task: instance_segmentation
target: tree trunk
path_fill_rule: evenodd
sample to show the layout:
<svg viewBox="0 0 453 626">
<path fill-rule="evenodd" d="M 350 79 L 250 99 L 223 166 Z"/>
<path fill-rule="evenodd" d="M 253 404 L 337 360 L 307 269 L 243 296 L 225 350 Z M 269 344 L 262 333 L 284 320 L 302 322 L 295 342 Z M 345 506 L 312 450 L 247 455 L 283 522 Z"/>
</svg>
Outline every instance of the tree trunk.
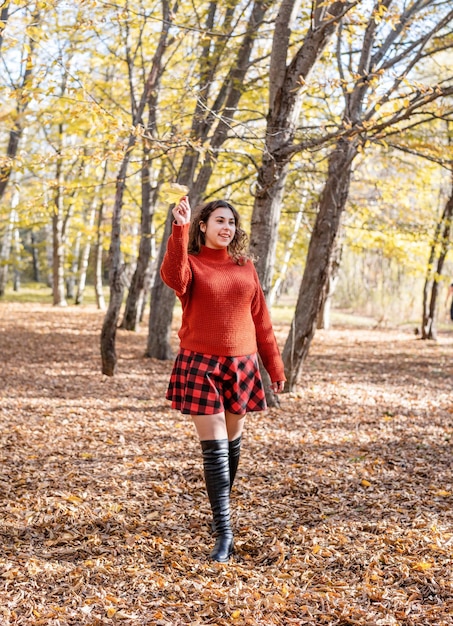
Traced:
<svg viewBox="0 0 453 626">
<path fill-rule="evenodd" d="M 358 140 L 340 139 L 330 157 L 326 182 L 320 198 L 319 208 L 309 245 L 308 254 L 291 329 L 283 350 L 283 357 L 288 389 L 292 391 L 315 332 L 317 320 L 329 276 L 329 270 L 342 215 L 348 195 L 352 163 L 358 148 Z"/>
<path fill-rule="evenodd" d="M 303 85 L 336 28 L 335 18 L 343 14 L 349 5 L 348 2 L 334 2 L 327 7 L 324 2 L 315 2 L 311 25 L 301 46 L 288 66 L 286 64 L 291 31 L 290 26 L 296 6 L 296 0 L 283 0 L 276 20 L 270 66 L 270 89 L 266 136 L 266 144 L 257 178 L 257 187 L 251 222 L 251 249 L 258 260 L 256 266 L 265 296 L 269 297 L 275 260 L 282 201 L 289 167 L 289 157 L 285 149 L 293 143 L 298 122 L 303 95 Z"/>
<path fill-rule="evenodd" d="M 174 291 L 164 284 L 161 278 L 159 271 L 156 271 L 151 291 L 151 297 L 148 340 L 147 345 L 146 356 L 163 360 L 170 360 L 173 356 L 170 342 L 171 336 L 171 323 L 176 297 Z M 170 210 L 167 216 L 163 238 L 159 251 L 158 262 L 158 268 L 160 268 L 166 251 L 166 243 L 170 235 L 173 218 L 173 216 Z"/>
<path fill-rule="evenodd" d="M 194 144 L 198 141 L 205 145 L 216 121 L 217 125 L 210 139 L 206 162 L 200 169 L 198 176 L 194 180 L 200 154 L 198 150 L 188 149 L 183 158 L 177 179 L 178 183 L 188 186 L 190 190 L 190 201 L 195 206 L 203 198 L 212 173 L 213 163 L 209 151 L 216 153 L 228 137 L 228 130 L 235 114 L 242 94 L 242 85 L 250 64 L 250 58 L 257 30 L 269 7 L 268 1 L 256 0 L 252 9 L 246 32 L 237 53 L 236 59 L 231 66 L 231 70 L 221 84 L 212 107 L 207 107 L 207 95 L 214 82 L 212 75 L 215 71 L 219 51 L 213 53 L 211 58 L 207 51 L 200 73 L 200 93 L 192 121 L 192 137 Z M 175 294 L 165 286 L 160 276 L 160 268 L 171 231 L 172 214 L 169 212 L 162 241 L 151 294 L 147 356 L 160 359 L 168 359 L 172 357 L 170 342 L 173 310 L 175 301 Z M 212 30 L 213 13 L 208 18 L 207 29 Z"/>
<path fill-rule="evenodd" d="M 53 275 L 52 278 L 53 302 L 53 306 L 67 306 L 67 302 L 65 296 L 64 265 L 64 243 L 61 231 L 61 226 L 62 222 L 61 217 L 56 211 L 52 218 L 53 245 L 52 268 Z"/>
<path fill-rule="evenodd" d="M 3 236 L 3 240 L 0 252 L 0 297 L 5 294 L 6 287 L 8 280 L 8 274 L 13 248 L 14 234 L 17 229 L 16 223 L 18 220 L 17 207 L 19 203 L 19 194 L 20 194 L 18 186 L 15 186 L 12 194 L 11 203 L 11 209 L 9 219 Z"/>
<path fill-rule="evenodd" d="M 83 246 L 80 258 L 80 263 L 77 290 L 75 300 L 75 304 L 78 305 L 82 304 L 86 283 L 86 279 L 89 263 L 89 259 L 91 248 L 92 233 L 96 215 L 96 209 L 97 193 L 96 193 L 91 205 L 88 222 L 89 228 L 89 232 L 87 240 Z"/>
<path fill-rule="evenodd" d="M 151 291 L 151 287 L 154 283 L 156 268 L 157 256 L 156 252 L 155 233 L 154 226 L 152 229 L 152 243 L 151 258 L 150 263 L 148 269 L 146 273 L 144 290 L 141 299 L 138 304 L 139 314 L 139 324 L 143 323 L 144 318 L 146 309 L 147 300 L 149 295 Z"/>
<path fill-rule="evenodd" d="M 57 164 L 56 179 L 57 183 L 54 204 L 55 208 L 52 217 L 52 279 L 53 301 L 53 306 L 67 306 L 65 295 L 64 264 L 65 254 L 64 219 L 63 213 L 64 209 L 63 202 L 64 191 L 63 178 L 63 165 L 61 155 L 57 154 Z M 62 126 L 60 123 L 59 128 L 59 136 L 62 137 Z"/>
<path fill-rule="evenodd" d="M 301 203 L 297 212 L 292 232 L 289 240 L 286 246 L 282 263 L 279 269 L 278 275 L 268 297 L 269 308 L 271 307 L 278 298 L 287 273 L 293 250 L 302 222 L 302 220 L 306 204 L 307 194 L 305 189 L 302 194 Z"/>
<path fill-rule="evenodd" d="M 453 170 L 452 168 L 451 187 L 450 196 L 445 206 L 440 220 L 437 226 L 431 249 L 430 258 L 428 262 L 428 268 L 423 291 L 423 306 L 422 329 L 421 338 L 424 340 L 437 340 L 436 318 L 439 289 L 439 281 L 442 275 L 443 267 L 449 248 L 453 215 Z"/>
<path fill-rule="evenodd" d="M 5 295 L 6 287 L 8 281 L 9 265 L 10 264 L 14 225 L 16 212 L 13 208 L 10 213 L 10 216 L 3 235 L 3 239 L 0 254 L 0 297 Z"/>
<path fill-rule="evenodd" d="M 7 24 L 8 19 L 9 15 L 10 2 L 7 2 L 2 4 L 0 15 L 0 53 L 2 48 L 3 42 L 3 32 Z"/>
<path fill-rule="evenodd" d="M 317 0 L 314 4 L 311 24 L 303 43 L 288 66 L 286 65 L 291 33 L 290 25 L 298 6 L 297 0 L 283 0 L 275 24 L 270 66 L 270 77 L 269 110 L 267 119 L 266 144 L 263 154 L 261 167 L 258 172 L 256 193 L 251 222 L 251 249 L 257 259 L 256 267 L 265 296 L 269 303 L 278 237 L 278 226 L 281 215 L 281 208 L 289 167 L 289 157 L 284 149 L 293 143 L 298 122 L 303 95 L 302 86 L 335 30 L 336 26 L 336 17 L 342 15 L 350 4 L 342 2 L 333 2 L 327 9 L 326 4 Z M 278 406 L 277 396 L 268 390 L 266 395 L 268 406 Z"/>
<path fill-rule="evenodd" d="M 102 372 L 109 376 L 113 376 L 116 369 L 117 360 L 115 347 L 117 326 L 122 302 L 124 289 L 122 279 L 124 269 L 121 265 L 121 217 L 126 175 L 132 151 L 136 143 L 137 137 L 136 133 L 132 132 L 129 137 L 128 143 L 117 180 L 115 200 L 112 218 L 112 230 L 109 256 L 110 264 L 110 296 L 109 305 L 104 320 L 101 333 L 101 344 Z M 167 38 L 170 25 L 168 4 L 167 0 L 162 0 L 162 29 L 158 46 L 154 55 L 151 68 L 146 80 L 140 101 L 137 107 L 131 106 L 134 111 L 133 117 L 133 128 L 142 123 L 143 114 L 147 103 L 160 78 L 163 55 L 167 44 Z M 131 92 L 131 100 L 134 101 L 134 94 Z"/>
<path fill-rule="evenodd" d="M 339 277 L 339 270 L 341 265 L 342 249 L 342 245 L 339 237 L 337 237 L 336 244 L 333 251 L 331 261 L 328 272 L 328 278 L 325 292 L 323 295 L 317 322 L 317 329 L 322 329 L 326 330 L 330 328 L 331 324 L 331 306 L 332 300 Z"/>
<path fill-rule="evenodd" d="M 45 226 L 45 240 L 46 262 L 46 285 L 53 290 L 53 223 L 53 219 L 50 223 Z"/>
<path fill-rule="evenodd" d="M 142 206 L 141 227 L 141 235 L 136 267 L 131 280 L 123 318 L 121 328 L 132 331 L 136 331 L 138 327 L 140 319 L 141 304 L 144 292 L 146 280 L 146 276 L 149 266 L 151 251 L 151 230 L 152 210 L 148 203 L 147 206 Z"/>
<path fill-rule="evenodd" d="M 21 285 L 21 245 L 19 229 L 17 226 L 18 219 L 18 215 L 16 213 L 15 220 L 15 226 L 13 232 L 12 252 L 13 254 L 13 288 L 14 292 L 19 292 Z"/>
<path fill-rule="evenodd" d="M 67 277 L 66 282 L 66 297 L 71 300 L 75 298 L 75 293 L 76 281 L 79 270 L 80 253 L 81 233 L 77 231 L 75 238 L 72 248 L 71 253 L 71 258 L 70 271 Z"/>
<path fill-rule="evenodd" d="M 97 220 L 95 214 L 94 218 L 96 222 L 96 239 L 94 249 L 94 288 L 97 306 L 98 310 L 105 310 L 106 307 L 103 290 L 103 232 L 102 228 L 104 215 L 104 199 L 102 191 L 107 176 L 108 168 L 108 161 L 105 159 L 102 178 L 95 195 L 96 199 L 99 195 L 99 208 L 97 212 Z"/>
<path fill-rule="evenodd" d="M 97 226 L 96 240 L 94 258 L 94 286 L 97 305 L 99 310 L 105 310 L 106 306 L 103 291 L 103 238 L 102 227 L 104 208 L 104 201 L 102 198 L 101 200 L 98 213 Z"/>
<path fill-rule="evenodd" d="M 279 163 L 271 157 L 264 156 L 258 175 L 258 183 L 251 221 L 250 248 L 257 260 L 256 267 L 265 296 L 268 301 L 271 290 L 276 251 L 278 239 L 278 226 L 280 221 L 283 196 L 289 167 L 287 163 Z"/>
<path fill-rule="evenodd" d="M 121 327 L 127 330 L 136 331 L 139 325 L 141 319 L 145 297 L 145 293 L 149 276 L 152 247 L 152 236 L 153 232 L 152 225 L 154 212 L 154 208 L 157 198 L 159 186 L 152 188 L 151 183 L 151 162 L 149 156 L 149 151 L 145 145 L 141 175 L 141 187 L 142 191 L 141 212 L 141 234 L 138 257 L 136 267 L 131 282 L 126 302 L 124 315 L 122 320 Z M 148 124 L 149 132 L 151 132 L 150 126 Z"/>
<path fill-rule="evenodd" d="M 32 264 L 33 272 L 33 280 L 38 283 L 40 280 L 39 262 L 38 255 L 36 236 L 33 230 L 32 230 L 30 235 L 31 243 Z"/>
<path fill-rule="evenodd" d="M 112 216 L 111 241 L 109 251 L 109 278 L 110 294 L 109 303 L 101 331 L 101 343 L 102 373 L 108 376 L 114 376 L 116 370 L 117 360 L 115 344 L 119 315 L 123 298 L 124 286 L 122 278 L 124 267 L 121 262 L 121 219 L 124 191 L 126 184 L 126 174 L 133 146 L 135 145 L 135 137 L 131 135 L 116 183 L 116 190 L 114 206 Z"/>
<path fill-rule="evenodd" d="M 23 134 L 24 126 L 24 115 L 30 101 L 32 92 L 31 85 L 32 79 L 35 43 L 33 36 L 28 39 L 28 54 L 26 59 L 22 59 L 22 65 L 24 68 L 21 84 L 17 86 L 16 93 L 17 103 L 13 126 L 9 133 L 7 150 L 5 159 L 0 166 L 0 200 L 2 199 L 13 171 L 13 166 L 18 150 L 20 141 Z M 8 11 L 9 3 L 2 8 L 0 16 L 0 47 L 4 41 L 1 35 L 8 19 Z M 40 24 L 40 9 L 36 8 L 32 16 L 31 23 L 34 27 Z"/>
</svg>

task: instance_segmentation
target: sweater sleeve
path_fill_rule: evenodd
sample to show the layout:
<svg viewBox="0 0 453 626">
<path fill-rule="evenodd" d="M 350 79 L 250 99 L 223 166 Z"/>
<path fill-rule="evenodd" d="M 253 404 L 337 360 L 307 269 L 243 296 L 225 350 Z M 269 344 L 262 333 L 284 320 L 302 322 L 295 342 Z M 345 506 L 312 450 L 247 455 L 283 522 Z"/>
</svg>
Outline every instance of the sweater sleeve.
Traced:
<svg viewBox="0 0 453 626">
<path fill-rule="evenodd" d="M 167 243 L 167 249 L 160 270 L 161 277 L 165 284 L 175 291 L 178 297 L 184 296 L 188 289 L 192 279 L 192 273 L 188 258 L 188 250 L 189 224 L 182 226 L 173 223 L 172 228 L 172 232 Z"/>
<path fill-rule="evenodd" d="M 255 325 L 258 351 L 272 382 L 282 381 L 286 380 L 283 363 L 275 336 L 270 316 L 258 276 L 255 270 L 256 292 L 252 304 L 252 314 Z"/>
</svg>

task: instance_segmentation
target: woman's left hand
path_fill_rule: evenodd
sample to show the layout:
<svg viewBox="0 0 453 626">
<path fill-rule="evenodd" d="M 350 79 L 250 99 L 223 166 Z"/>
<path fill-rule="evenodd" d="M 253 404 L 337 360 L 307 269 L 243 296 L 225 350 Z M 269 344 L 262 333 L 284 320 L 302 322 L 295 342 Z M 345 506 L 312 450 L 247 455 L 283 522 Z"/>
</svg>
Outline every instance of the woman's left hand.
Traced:
<svg viewBox="0 0 453 626">
<path fill-rule="evenodd" d="M 284 387 L 285 383 L 284 381 L 276 381 L 271 384 L 271 390 L 275 393 L 280 393 L 284 391 Z"/>
</svg>

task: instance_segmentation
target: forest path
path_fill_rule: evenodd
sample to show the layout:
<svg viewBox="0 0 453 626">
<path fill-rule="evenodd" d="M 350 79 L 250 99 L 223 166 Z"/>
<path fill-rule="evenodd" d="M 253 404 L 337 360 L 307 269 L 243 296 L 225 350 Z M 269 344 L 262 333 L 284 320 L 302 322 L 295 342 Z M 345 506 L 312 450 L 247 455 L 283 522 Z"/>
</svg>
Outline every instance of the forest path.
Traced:
<svg viewBox="0 0 453 626">
<path fill-rule="evenodd" d="M 89 625 L 112 624 L 174 626 L 185 625 L 276 625 L 447 626 L 453 624 L 453 495 L 452 472 L 453 397 L 453 333 L 443 333 L 437 343 L 418 341 L 415 336 L 392 330 L 337 329 L 317 332 L 298 391 L 282 396 L 281 409 L 248 416 L 242 457 L 232 499 L 237 552 L 229 565 L 213 564 L 205 560 L 213 541 L 209 531 L 209 511 L 203 485 L 199 447 L 190 420 L 170 410 L 164 396 L 172 364 L 144 358 L 146 330 L 136 333 L 118 332 L 118 375 L 108 379 L 100 373 L 99 334 L 104 315 L 93 307 L 56 309 L 46 305 L 0 304 L 0 536 L 0 625 Z M 279 340 L 283 341 L 288 328 L 276 326 Z"/>
</svg>

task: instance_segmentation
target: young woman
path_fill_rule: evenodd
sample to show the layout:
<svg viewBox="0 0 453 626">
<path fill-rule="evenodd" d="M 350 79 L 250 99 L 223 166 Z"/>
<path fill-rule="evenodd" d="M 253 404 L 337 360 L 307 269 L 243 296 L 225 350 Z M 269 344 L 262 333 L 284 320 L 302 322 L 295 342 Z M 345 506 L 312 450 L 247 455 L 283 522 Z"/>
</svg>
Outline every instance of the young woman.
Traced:
<svg viewBox="0 0 453 626">
<path fill-rule="evenodd" d="M 173 369 L 166 397 L 172 401 L 172 407 L 192 417 L 201 444 L 206 487 L 212 511 L 216 541 L 210 559 L 227 563 L 233 551 L 233 535 L 230 522 L 230 494 L 239 461 L 242 434 L 246 412 L 266 409 L 266 401 L 257 361 L 257 350 L 270 376 L 274 393 L 283 391 L 285 378 L 283 363 L 278 349 L 269 314 L 256 271 L 247 253 L 248 237 L 240 227 L 240 216 L 229 202 L 218 200 L 205 204 L 192 221 L 189 200 L 186 195 L 173 210 L 174 222 L 161 269 L 162 280 L 176 292 L 182 304 L 182 321 L 179 333 L 180 347 Z"/>
</svg>

